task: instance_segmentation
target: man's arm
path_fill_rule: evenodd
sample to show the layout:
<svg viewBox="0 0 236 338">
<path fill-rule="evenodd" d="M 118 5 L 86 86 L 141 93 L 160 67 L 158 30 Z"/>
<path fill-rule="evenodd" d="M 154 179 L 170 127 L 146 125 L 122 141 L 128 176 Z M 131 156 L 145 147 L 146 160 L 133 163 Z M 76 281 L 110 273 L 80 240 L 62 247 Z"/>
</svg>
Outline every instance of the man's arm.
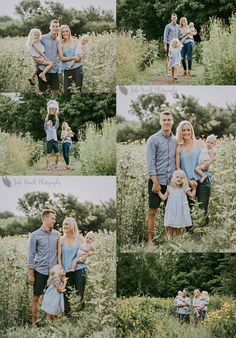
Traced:
<svg viewBox="0 0 236 338">
<path fill-rule="evenodd" d="M 55 129 L 58 129 L 59 125 L 59 120 L 58 115 L 54 116 L 56 117 Z"/>
<path fill-rule="evenodd" d="M 49 117 L 48 113 L 45 118 L 44 125 L 45 132 L 47 129 L 47 124 Z"/>
<path fill-rule="evenodd" d="M 36 252 L 36 241 L 35 237 L 31 235 L 30 240 L 29 238 L 28 251 L 28 259 L 27 263 L 28 269 L 28 280 L 29 284 L 33 286 L 34 284 L 34 260 Z"/>
<path fill-rule="evenodd" d="M 153 182 L 153 192 L 156 193 L 160 190 L 160 185 L 157 177 L 156 168 L 156 149 L 157 145 L 154 142 L 152 137 L 150 138 L 149 139 L 147 145 L 147 162 L 148 174 L 150 178 Z"/>
</svg>

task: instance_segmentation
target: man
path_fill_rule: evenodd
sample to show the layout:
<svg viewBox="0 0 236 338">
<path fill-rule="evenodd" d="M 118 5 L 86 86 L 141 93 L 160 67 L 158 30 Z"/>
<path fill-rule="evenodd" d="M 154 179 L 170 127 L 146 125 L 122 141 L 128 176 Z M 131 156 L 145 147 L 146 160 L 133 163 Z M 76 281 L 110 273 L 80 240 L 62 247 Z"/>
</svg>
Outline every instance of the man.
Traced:
<svg viewBox="0 0 236 338">
<path fill-rule="evenodd" d="M 157 211 L 160 206 L 161 200 L 158 194 L 159 189 L 163 193 L 165 193 L 167 186 L 176 167 L 175 162 L 175 154 L 177 142 L 175 137 L 172 132 L 173 120 L 172 113 L 165 111 L 160 114 L 160 120 L 161 130 L 158 132 L 150 136 L 147 142 L 147 164 L 149 179 L 148 183 L 149 203 L 149 208 L 147 220 L 148 240 L 148 246 L 151 247 L 153 246 L 153 240 Z"/>
<path fill-rule="evenodd" d="M 55 19 L 50 22 L 50 32 L 47 34 L 42 35 L 41 39 L 41 43 L 42 43 L 45 49 L 45 55 L 53 64 L 53 66 L 46 75 L 47 82 L 43 81 L 39 75 L 43 70 L 45 66 L 41 65 L 40 64 L 39 69 L 37 74 L 38 80 L 40 94 L 46 91 L 48 87 L 49 86 L 52 92 L 55 94 L 57 93 L 59 89 L 58 66 L 58 40 L 57 38 L 59 30 L 59 22 Z"/>
<path fill-rule="evenodd" d="M 57 264 L 57 247 L 60 234 L 59 232 L 53 229 L 53 227 L 56 221 L 56 216 L 54 211 L 50 209 L 44 209 L 41 215 L 43 224 L 40 228 L 32 233 L 29 240 L 28 251 L 28 280 L 29 284 L 33 286 L 32 311 L 32 326 L 35 328 L 39 310 L 40 296 L 42 295 L 47 283 L 47 280 L 49 275 L 49 271 L 53 266 Z"/>
<path fill-rule="evenodd" d="M 47 170 L 50 170 L 50 160 L 52 151 L 54 151 L 55 161 L 55 168 L 56 170 L 58 165 L 59 159 L 59 150 L 57 140 L 57 130 L 59 126 L 58 110 L 55 108 L 50 108 L 45 118 L 44 124 L 44 128 L 46 133 L 47 147 L 47 153 L 46 164 Z M 56 119 L 55 125 L 54 126 L 52 120 L 49 120 L 49 113 L 55 115 L 55 119 Z"/>
<path fill-rule="evenodd" d="M 169 59 L 168 57 L 170 42 L 175 38 L 179 39 L 179 26 L 177 23 L 177 15 L 174 13 L 172 13 L 171 16 L 171 23 L 170 23 L 165 26 L 164 33 L 164 50 L 167 54 L 166 65 L 166 70 L 168 73 L 168 63 Z"/>
<path fill-rule="evenodd" d="M 187 290 L 184 289 L 182 293 L 182 297 L 180 298 L 176 301 L 177 311 L 179 317 L 179 321 L 181 324 L 186 323 L 190 323 L 190 315 L 189 317 L 191 301 L 190 300 L 187 296 Z"/>
</svg>

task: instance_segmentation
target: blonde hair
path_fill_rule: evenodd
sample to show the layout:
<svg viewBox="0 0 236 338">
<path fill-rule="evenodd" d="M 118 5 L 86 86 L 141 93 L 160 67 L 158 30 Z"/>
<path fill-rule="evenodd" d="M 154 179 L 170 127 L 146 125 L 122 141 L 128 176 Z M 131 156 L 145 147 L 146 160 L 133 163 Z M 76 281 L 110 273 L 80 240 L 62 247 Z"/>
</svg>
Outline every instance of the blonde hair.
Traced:
<svg viewBox="0 0 236 338">
<path fill-rule="evenodd" d="M 34 28 L 32 28 L 29 33 L 27 38 L 26 45 L 26 46 L 29 50 L 31 46 L 33 41 L 35 40 L 35 33 L 39 33 L 40 34 L 40 38 L 38 39 L 42 39 L 41 38 L 42 33 L 41 33 L 40 29 Z"/>
<path fill-rule="evenodd" d="M 192 27 L 194 27 L 194 23 L 192 22 L 190 22 L 189 24 L 189 28 L 191 24 Z"/>
<path fill-rule="evenodd" d="M 84 40 L 88 42 L 89 38 L 90 37 L 86 34 L 84 35 L 82 35 L 81 40 L 82 43 Z"/>
<path fill-rule="evenodd" d="M 216 137 L 214 134 L 212 134 L 208 136 L 206 140 L 213 141 L 211 142 L 216 143 L 217 138 Z"/>
<path fill-rule="evenodd" d="M 62 269 L 61 265 L 58 264 L 54 266 L 50 269 L 49 276 L 47 283 L 47 285 L 53 284 L 57 282 L 61 282 L 61 277 L 66 275 L 65 271 Z"/>
<path fill-rule="evenodd" d="M 62 25 L 59 30 L 59 39 L 61 43 L 65 41 L 64 40 L 62 36 L 62 29 L 66 28 L 67 30 L 68 28 L 69 34 L 69 39 L 71 42 L 73 38 L 72 37 L 71 30 L 69 26 L 67 25 Z"/>
<path fill-rule="evenodd" d="M 194 294 L 194 298 L 198 298 L 196 297 L 199 296 L 201 293 L 199 289 L 195 289 L 193 293 Z"/>
<path fill-rule="evenodd" d="M 67 122 L 64 121 L 62 124 L 61 129 L 64 129 L 68 127 L 69 126 Z"/>
<path fill-rule="evenodd" d="M 94 241 L 95 235 L 93 231 L 90 231 L 86 234 L 85 239 L 89 236 L 91 236 L 93 239 Z"/>
<path fill-rule="evenodd" d="M 181 17 L 180 19 L 180 23 L 179 24 L 181 28 L 182 26 L 182 24 L 183 18 L 186 22 L 186 27 L 188 25 L 187 18 L 185 17 Z"/>
<path fill-rule="evenodd" d="M 182 176 L 183 183 L 182 181 L 182 187 L 186 193 L 190 188 L 189 189 L 189 185 L 188 180 L 186 175 L 184 171 L 180 169 L 173 171 L 172 177 L 170 182 L 170 186 L 175 187 L 176 185 L 176 175 L 178 174 Z"/>
<path fill-rule="evenodd" d="M 50 100 L 49 102 L 48 100 L 47 107 L 47 112 L 49 113 L 51 108 L 56 109 L 57 112 L 59 112 L 59 105 L 57 101 L 55 100 Z"/>
<path fill-rule="evenodd" d="M 185 121 L 181 121 L 177 128 L 176 135 L 177 142 L 180 144 L 184 144 L 182 130 L 184 125 L 186 124 L 190 127 L 192 136 L 191 134 L 191 136 L 193 141 L 195 140 L 195 135 L 193 127 L 190 121 L 184 120 Z"/>
<path fill-rule="evenodd" d="M 202 293 L 201 298 L 207 302 L 209 302 L 209 295 L 207 291 L 202 291 Z"/>
<path fill-rule="evenodd" d="M 79 232 L 77 223 L 75 219 L 71 217 L 67 217 L 63 220 L 66 221 L 67 221 L 71 228 L 73 237 L 75 238 L 76 237 L 79 235 Z"/>
<path fill-rule="evenodd" d="M 178 48 L 178 49 L 182 48 L 183 45 L 182 44 L 179 40 L 180 39 L 175 38 L 173 39 L 172 39 L 170 43 L 170 47 L 169 50 L 172 51 Z M 178 47 L 176 48 L 173 47 L 173 43 L 178 43 Z"/>
</svg>

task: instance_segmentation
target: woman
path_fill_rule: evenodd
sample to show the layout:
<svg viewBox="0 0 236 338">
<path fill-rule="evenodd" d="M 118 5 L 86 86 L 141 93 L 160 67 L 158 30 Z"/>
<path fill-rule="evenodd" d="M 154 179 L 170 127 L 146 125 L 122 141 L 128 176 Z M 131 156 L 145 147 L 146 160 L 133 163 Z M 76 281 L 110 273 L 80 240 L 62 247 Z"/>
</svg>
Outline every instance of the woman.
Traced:
<svg viewBox="0 0 236 338">
<path fill-rule="evenodd" d="M 65 170 L 69 170 L 70 169 L 69 160 L 69 153 L 72 146 L 72 139 L 71 139 L 74 135 L 74 134 L 69 126 L 67 122 L 63 122 L 62 125 L 61 137 L 62 143 L 62 147 L 63 157 L 66 163 Z"/>
<path fill-rule="evenodd" d="M 79 234 L 78 228 L 75 219 L 70 217 L 66 217 L 63 222 L 63 236 L 59 239 L 58 244 L 58 264 L 62 265 L 63 268 L 66 273 L 66 277 L 68 278 L 65 295 L 65 315 L 70 315 L 70 307 L 69 298 L 73 287 L 76 289 L 76 294 L 81 297 L 82 302 L 85 288 L 86 280 L 87 268 L 86 264 L 79 262 L 80 259 L 77 258 L 77 254 L 81 243 L 84 242 L 84 237 Z M 74 272 L 72 266 L 73 261 L 75 261 L 78 263 Z"/>
<path fill-rule="evenodd" d="M 188 177 L 190 186 L 193 188 L 197 186 L 197 190 L 196 194 L 199 205 L 200 208 L 205 210 L 205 215 L 207 212 L 209 201 L 211 185 L 211 178 L 206 169 L 205 173 L 207 177 L 201 184 L 200 180 L 200 176 L 195 172 L 195 168 L 198 163 L 198 160 L 200 152 L 205 146 L 203 140 L 196 140 L 192 124 L 188 121 L 182 121 L 177 128 L 176 136 L 178 144 L 176 150 L 176 169 L 182 169 Z M 206 220 L 204 224 L 206 226 Z"/>
<path fill-rule="evenodd" d="M 194 319 L 195 325 L 197 325 L 200 319 L 199 306 L 201 295 L 201 294 L 200 290 L 196 289 L 195 291 L 194 289 L 193 300 L 194 315 Z"/>
<path fill-rule="evenodd" d="M 184 76 L 188 75 L 189 76 L 191 75 L 192 61 L 192 52 L 194 40 L 193 39 L 190 28 L 188 26 L 186 17 L 181 17 L 180 21 L 179 32 L 179 39 L 183 46 L 181 52 L 182 59 L 182 63 L 184 70 Z M 185 58 L 187 53 L 188 66 L 187 70 Z"/>
<path fill-rule="evenodd" d="M 58 47 L 59 55 L 61 61 L 60 70 L 64 75 L 64 93 L 70 93 L 70 87 L 74 82 L 77 89 L 81 91 L 82 87 L 83 77 L 83 69 L 82 64 L 80 60 L 82 59 L 83 51 L 77 40 L 72 37 L 70 28 L 66 25 L 61 25 L 59 33 L 59 43 Z M 75 62 L 69 62 L 71 61 L 77 61 Z"/>
</svg>

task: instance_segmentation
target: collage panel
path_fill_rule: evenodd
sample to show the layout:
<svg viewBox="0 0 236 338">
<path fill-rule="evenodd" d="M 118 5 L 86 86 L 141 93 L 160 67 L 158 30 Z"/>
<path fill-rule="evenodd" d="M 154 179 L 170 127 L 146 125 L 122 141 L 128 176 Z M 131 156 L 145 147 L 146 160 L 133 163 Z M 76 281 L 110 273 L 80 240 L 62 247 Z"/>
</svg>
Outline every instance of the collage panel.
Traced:
<svg viewBox="0 0 236 338">
<path fill-rule="evenodd" d="M 1 337 L 81 337 L 96 336 L 115 337 L 116 261 L 116 209 L 115 205 L 116 191 L 116 182 L 115 177 L 96 176 L 61 177 L 49 176 L 8 176 L 1 180 L 0 187 L 2 195 L 0 207 L 0 261 L 1 268 L 0 309 Z M 49 285 L 39 306 L 39 298 L 45 288 L 46 284 Z M 31 329 L 31 320 L 35 327 Z M 32 267 L 36 268 L 32 275 Z M 33 305 L 31 314 L 31 301 Z"/>
<path fill-rule="evenodd" d="M 117 86 L 117 156 L 118 160 L 117 169 L 117 197 L 118 245 L 121 252 L 145 251 L 160 252 L 167 250 L 179 252 L 235 252 L 236 247 L 235 236 L 236 227 L 235 208 L 236 187 L 235 164 L 236 155 L 235 150 L 235 86 Z"/>
<path fill-rule="evenodd" d="M 181 338 L 210 338 L 235 337 L 235 315 L 236 311 L 235 292 L 235 263 L 236 257 L 235 253 L 177 253 L 165 252 L 161 254 L 139 253 L 119 254 L 117 270 L 117 337 L 145 337 L 168 338 L 172 337 Z"/>
<path fill-rule="evenodd" d="M 171 1 L 153 0 L 141 1 L 117 0 L 117 28 L 118 32 L 117 41 L 117 85 L 173 85 L 173 83 L 177 85 L 236 85 L 236 68 L 235 49 L 236 5 L 235 1 L 220 1 L 216 0 L 206 1 L 202 0 L 192 1 L 175 0 Z"/>
<path fill-rule="evenodd" d="M 116 171 L 116 99 L 114 93 L 76 93 L 67 98 L 61 95 L 38 95 L 34 93 L 17 94 L 13 93 L 0 93 L 0 123 L 1 127 L 0 136 L 1 158 L 0 171 L 1 175 L 54 175 L 58 176 L 65 175 L 115 175 Z"/>
<path fill-rule="evenodd" d="M 21 93 L 30 92 L 43 93 L 48 90 L 55 92 L 62 92 L 68 95 L 71 93 L 80 91 L 94 93 L 115 92 L 116 54 L 116 44 L 115 23 L 116 1 L 92 0 L 65 0 L 45 2 L 41 0 L 30 2 L 26 0 L 10 0 L 1 7 L 2 28 L 0 34 L 0 71 L 1 75 L 0 92 L 10 92 Z"/>
<path fill-rule="evenodd" d="M 0 252 L 2 273 L 0 296 L 0 336 L 9 338 L 70 337 L 115 337 L 116 265 L 116 85 L 116 0 L 60 0 L 46 1 L 10 0 L 1 4 L 0 15 L 0 156 Z"/>
</svg>

